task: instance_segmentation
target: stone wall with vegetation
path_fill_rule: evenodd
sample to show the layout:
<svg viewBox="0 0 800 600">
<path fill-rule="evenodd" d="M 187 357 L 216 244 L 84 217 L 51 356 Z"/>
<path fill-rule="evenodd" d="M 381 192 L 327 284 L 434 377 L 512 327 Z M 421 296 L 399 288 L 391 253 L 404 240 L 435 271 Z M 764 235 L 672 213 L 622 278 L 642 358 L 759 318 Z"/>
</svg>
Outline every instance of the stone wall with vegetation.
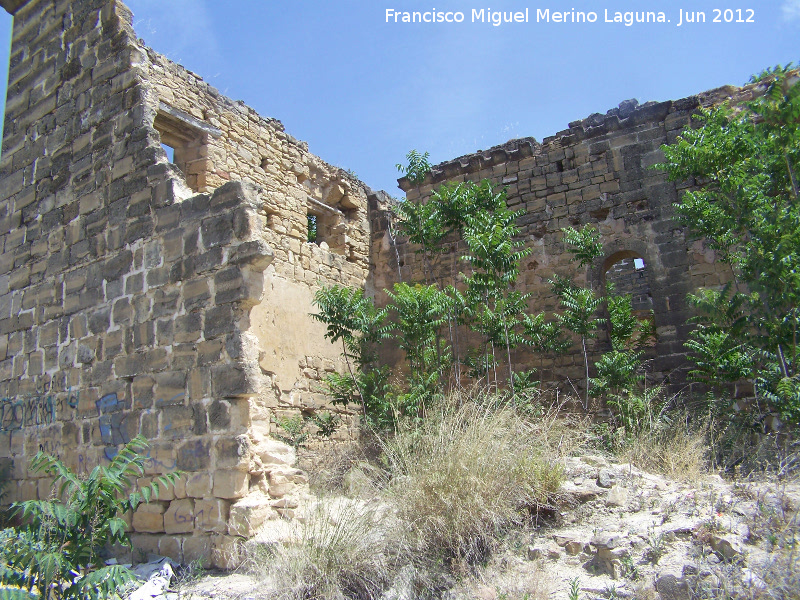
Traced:
<svg viewBox="0 0 800 600">
<path fill-rule="evenodd" d="M 275 439 L 280 419 L 332 409 L 322 381 L 326 373 L 346 372 L 338 348 L 325 340 L 325 326 L 312 319 L 314 292 L 331 283 L 366 290 L 380 299 L 396 280 L 424 280 L 418 256 L 390 227 L 389 197 L 370 190 L 350 174 L 324 162 L 284 131 L 281 124 L 225 97 L 194 74 L 150 50 L 135 37 L 130 11 L 117 0 L 18 0 L 1 3 L 15 11 L 0 171 L 0 464 L 11 467 L 10 501 L 49 497 L 51 481 L 28 466 L 38 450 L 56 455 L 79 474 L 110 461 L 124 444 L 140 433 L 150 441 L 144 480 L 178 468 L 185 473 L 179 483 L 132 515 L 130 527 L 136 549 L 223 567 L 235 564 L 235 544 L 267 519 L 293 516 L 307 480 L 294 466 L 294 450 Z M 680 189 L 649 167 L 661 160 L 660 144 L 673 141 L 695 110 L 730 97 L 745 99 L 752 90 L 727 88 L 679 101 L 639 106 L 629 101 L 605 115 L 593 115 L 540 144 L 530 137 L 439 165 L 419 188 L 400 180 L 410 199 L 426 198 L 439 182 L 488 179 L 507 188 L 510 207 L 524 211 L 518 223 L 533 254 L 525 259 L 519 285 L 536 311 L 556 308 L 547 280 L 554 273 L 600 288 L 609 269 L 639 293 L 638 303 L 655 311 L 659 375 L 680 383 L 687 315 L 686 291 L 725 283 L 731 275 L 700 242 L 691 242 L 671 218 Z M 587 272 L 575 274 L 565 254 L 560 228 L 595 223 L 603 237 L 606 255 Z M 580 359 L 533 358 L 519 352 L 514 369 L 539 368 L 579 379 Z M 337 407 L 344 424 L 335 435 L 345 438 L 358 421 L 348 409 Z M 458 247 L 438 258 L 442 272 L 457 268 Z"/>
<path fill-rule="evenodd" d="M 618 108 L 571 123 L 568 129 L 540 142 L 527 137 L 434 166 L 420 186 L 404 178 L 399 181 L 409 200 L 424 200 L 444 182 L 491 180 L 493 185 L 507 189 L 509 207 L 522 212 L 517 221 L 525 245 L 533 251 L 522 263 L 517 289 L 531 295 L 531 312 L 556 310 L 558 299 L 547 280 L 556 274 L 597 290 L 605 288 L 606 274 L 622 261 L 637 259 L 637 290 L 620 289 L 625 292 L 635 291 L 634 309 L 653 310 L 658 340 L 649 353 L 657 357 L 655 379 L 667 378 L 678 387 L 685 381 L 686 360 L 683 345 L 691 325 L 686 322 L 691 315 L 685 301 L 687 293 L 699 287 L 720 286 L 732 278 L 730 268 L 717 262 L 714 252 L 699 241 L 692 241 L 673 219 L 673 205 L 688 182 L 681 186 L 668 182 L 665 174 L 650 168 L 664 159 L 659 146 L 672 142 L 700 107 L 707 107 L 731 98 L 738 102 L 753 98 L 754 88 L 726 87 L 680 100 L 640 105 L 634 100 L 623 102 Z M 390 230 L 386 202 L 372 220 L 374 279 L 378 299 L 384 299 L 380 291 L 399 281 L 425 281 L 424 266 L 414 247 Z M 591 224 L 600 231 L 605 254 L 588 269 L 577 270 L 562 240 L 561 228 Z M 519 350 L 514 358 L 515 370 L 542 369 L 544 380 L 552 380 L 557 369 L 559 381 L 581 381 L 583 364 L 578 344 L 569 355 L 560 357 L 534 357 Z M 467 268 L 456 260 L 464 250 L 454 242 L 432 268 L 449 279 L 451 271 Z M 599 350 L 605 342 L 602 335 L 593 346 Z"/>
<path fill-rule="evenodd" d="M 324 282 L 364 287 L 368 270 L 367 189 L 357 179 L 309 154 L 307 146 L 286 134 L 278 121 L 260 118 L 252 109 L 224 97 L 193 74 L 142 46 L 131 29 L 132 14 L 122 3 L 109 0 L 58 1 L 31 0 L 15 11 L 0 177 L 0 459 L 13 469 L 8 501 L 49 497 L 50 481 L 28 467 L 39 449 L 58 456 L 79 474 L 109 462 L 122 445 L 140 433 L 150 440 L 146 477 L 178 469 L 186 472 L 180 483 L 132 515 L 133 547 L 188 562 L 197 559 L 220 567 L 233 564 L 235 539 L 248 536 L 265 519 L 291 515 L 306 478 L 291 466 L 294 451 L 273 438 L 277 416 L 315 411 L 327 405 L 321 382 L 324 373 L 343 369 L 336 349 L 324 337 L 324 327 L 311 319 L 313 293 Z M 316 238 L 309 242 L 309 214 L 316 221 Z M 162 143 L 175 149 L 171 165 Z"/>
</svg>

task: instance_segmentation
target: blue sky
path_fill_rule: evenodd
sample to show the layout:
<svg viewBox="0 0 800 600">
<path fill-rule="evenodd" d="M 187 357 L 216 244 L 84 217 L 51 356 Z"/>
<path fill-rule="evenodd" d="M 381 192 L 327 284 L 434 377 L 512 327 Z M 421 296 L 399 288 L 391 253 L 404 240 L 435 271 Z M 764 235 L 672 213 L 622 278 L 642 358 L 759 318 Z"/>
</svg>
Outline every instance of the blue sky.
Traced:
<svg viewBox="0 0 800 600">
<path fill-rule="evenodd" d="M 398 195 L 395 166 L 411 148 L 429 152 L 436 163 L 520 137 L 533 136 L 539 140 L 566 128 L 569 122 L 612 108 L 624 99 L 635 98 L 640 101 L 676 99 L 725 84 L 744 84 L 752 74 L 768 66 L 800 61 L 800 0 L 688 1 L 645 0 L 497 1 L 432 0 L 428 2 L 396 0 L 231 0 L 224 3 L 207 0 L 129 0 L 137 34 L 156 50 L 191 69 L 232 99 L 243 100 L 263 115 L 280 119 L 290 134 L 309 143 L 310 150 L 331 163 L 353 171 L 370 186 Z M 386 8 L 402 11 L 462 11 L 464 23 L 386 24 Z M 523 11 L 528 7 L 530 22 L 497 25 L 470 22 L 472 10 Z M 605 11 L 612 19 L 615 12 L 663 11 L 671 23 L 626 25 L 605 22 Z M 597 12 L 596 23 L 536 23 L 537 8 L 557 11 Z M 11 17 L 0 9 L 0 97 L 5 97 Z M 747 19 L 752 8 L 754 23 L 723 22 L 713 23 L 716 8 L 733 10 L 728 16 Z M 706 22 L 678 27 L 679 12 L 705 12 Z"/>
</svg>

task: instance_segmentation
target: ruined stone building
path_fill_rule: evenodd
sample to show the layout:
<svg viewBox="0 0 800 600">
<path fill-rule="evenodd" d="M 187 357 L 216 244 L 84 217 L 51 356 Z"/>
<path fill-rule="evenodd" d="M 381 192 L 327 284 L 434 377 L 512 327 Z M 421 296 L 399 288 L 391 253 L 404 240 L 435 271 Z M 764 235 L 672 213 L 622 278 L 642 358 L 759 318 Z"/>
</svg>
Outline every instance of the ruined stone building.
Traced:
<svg viewBox="0 0 800 600">
<path fill-rule="evenodd" d="M 28 467 L 39 449 L 57 455 L 81 474 L 112 459 L 120 446 L 141 432 L 150 442 L 147 476 L 180 468 L 186 474 L 179 485 L 131 517 L 134 546 L 188 562 L 197 559 L 223 567 L 231 564 L 235 539 L 248 536 L 265 519 L 292 515 L 305 476 L 292 467 L 292 452 L 273 438 L 275 416 L 324 406 L 327 400 L 320 382 L 326 372 L 343 371 L 338 349 L 324 339 L 324 326 L 310 318 L 314 290 L 329 283 L 364 288 L 378 296 L 400 278 L 411 280 L 420 265 L 408 244 L 393 237 L 383 196 L 309 152 L 307 145 L 287 135 L 281 124 L 227 98 L 197 76 L 142 45 L 132 29 L 130 12 L 119 0 L 0 0 L 14 18 L 0 173 L 0 460 L 11 467 L 10 501 L 49 496 L 50 481 Z M 659 159 L 658 145 L 672 141 L 697 108 L 749 90 L 725 89 L 673 102 L 622 105 L 605 115 L 593 115 L 539 144 L 530 137 L 439 165 L 420 188 L 400 180 L 410 199 L 424 198 L 439 181 L 489 179 L 508 188 L 510 206 L 526 211 L 519 221 L 532 253 L 523 266 L 521 289 L 532 292 L 537 310 L 552 307 L 546 277 L 570 272 L 558 231 L 562 226 L 595 223 L 603 234 L 606 256 L 588 275 L 597 285 L 609 276 L 635 295 L 638 308 L 655 310 L 658 368 L 664 375 L 681 367 L 686 316 L 685 293 L 700 285 L 720 285 L 728 276 L 701 242 L 689 242 L 670 217 L 679 189 L 648 167 Z M 316 223 L 316 239 L 308 241 L 309 219 Z M 173 149 L 171 163 L 162 144 Z"/>
</svg>

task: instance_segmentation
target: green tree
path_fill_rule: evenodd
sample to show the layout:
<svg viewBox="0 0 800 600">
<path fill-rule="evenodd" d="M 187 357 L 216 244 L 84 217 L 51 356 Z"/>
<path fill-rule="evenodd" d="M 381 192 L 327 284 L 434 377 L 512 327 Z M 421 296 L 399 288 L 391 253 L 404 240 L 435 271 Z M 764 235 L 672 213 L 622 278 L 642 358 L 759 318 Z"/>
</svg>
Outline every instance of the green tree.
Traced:
<svg viewBox="0 0 800 600">
<path fill-rule="evenodd" d="M 391 301 L 388 307 L 394 318 L 394 336 L 400 348 L 405 352 L 409 367 L 409 389 L 403 402 L 404 407 L 422 417 L 426 403 L 441 389 L 441 377 L 449 366 L 450 354 L 440 332 L 447 319 L 449 300 L 447 296 L 432 285 L 396 283 L 392 292 L 386 291 Z"/>
<path fill-rule="evenodd" d="M 522 316 L 526 310 L 529 296 L 512 290 L 519 276 L 519 261 L 530 254 L 531 248 L 518 249 L 524 244 L 518 237 L 519 231 L 515 223 L 518 213 L 507 208 L 505 191 L 496 192 L 488 185 L 483 188 L 491 209 L 479 211 L 467 216 L 463 234 L 470 252 L 463 257 L 472 269 L 471 274 L 466 277 L 467 293 L 476 308 L 478 329 L 486 338 L 492 349 L 499 346 L 505 347 L 509 373 L 508 381 L 513 394 L 514 382 L 511 349 L 523 341 L 516 328 L 524 322 Z"/>
<path fill-rule="evenodd" d="M 642 366 L 643 349 L 654 336 L 652 310 L 648 318 L 640 318 L 633 311 L 631 294 L 616 295 L 613 285 L 607 284 L 606 303 L 609 316 L 611 350 L 603 354 L 595 364 L 597 377 L 591 379 L 590 394 L 594 396 L 610 396 L 612 402 L 619 402 L 619 397 L 624 395 L 628 396 L 636 391 L 643 379 Z"/>
<path fill-rule="evenodd" d="M 747 288 L 737 290 L 736 302 L 742 302 L 748 325 L 734 338 L 722 339 L 718 332 L 707 331 L 694 338 L 692 348 L 696 355 L 715 352 L 713 344 L 723 348 L 752 347 L 755 351 L 752 377 L 760 394 L 787 418 L 796 423 L 800 418 L 800 381 L 798 347 L 800 323 L 800 201 L 798 197 L 800 166 L 800 89 L 796 71 L 778 67 L 753 78 L 763 92 L 754 100 L 733 106 L 726 104 L 711 110 L 703 110 L 696 117 L 697 128 L 685 130 L 673 145 L 662 147 L 667 160 L 659 167 L 665 170 L 671 180 L 689 180 L 702 184 L 699 188 L 686 192 L 676 206 L 679 221 L 717 253 L 721 261 L 730 265 L 738 282 Z"/>
<path fill-rule="evenodd" d="M 702 289 L 688 296 L 688 302 L 699 312 L 692 320 L 696 325 L 685 345 L 692 353 L 693 368 L 689 373 L 689 378 L 703 384 L 709 388 L 709 404 L 713 405 L 719 402 L 722 397 L 724 384 L 752 378 L 756 350 L 748 342 L 748 330 L 747 297 L 743 294 L 733 293 L 731 284 L 727 284 L 723 290 L 710 290 Z M 708 406 L 710 408 L 729 408 Z"/>
<path fill-rule="evenodd" d="M 388 309 L 377 310 L 371 299 L 365 297 L 363 291 L 334 285 L 318 290 L 314 298 L 314 304 L 320 311 L 310 316 L 326 325 L 325 337 L 333 343 L 341 341 L 343 355 L 349 371 L 349 378 L 333 373 L 328 376 L 327 381 L 334 397 L 334 403 L 345 404 L 356 401 L 361 404 L 364 418 L 368 421 L 377 419 L 376 425 L 383 425 L 390 412 L 387 402 L 388 382 L 388 370 L 377 365 L 376 344 L 389 336 L 390 328 L 385 322 Z"/>
<path fill-rule="evenodd" d="M 561 313 L 556 315 L 557 322 L 564 328 L 580 337 L 585 373 L 584 409 L 588 409 L 588 402 L 590 386 L 588 351 L 586 343 L 588 339 L 596 338 L 598 329 L 606 320 L 596 316 L 605 299 L 595 294 L 590 287 L 583 288 L 562 277 L 556 276 L 549 280 L 554 293 L 559 297 Z M 589 224 L 579 230 L 569 227 L 562 229 L 566 250 L 573 255 L 573 261 L 578 261 L 580 267 L 588 266 L 603 254 L 598 231 Z"/>
<path fill-rule="evenodd" d="M 606 320 L 596 316 L 603 303 L 603 298 L 595 294 L 591 289 L 579 287 L 564 279 L 555 278 L 551 281 L 554 291 L 559 295 L 561 312 L 556 314 L 556 318 L 562 327 L 580 337 L 585 373 L 585 386 L 584 409 L 588 409 L 588 403 L 590 383 L 587 340 L 596 338 L 598 329 Z"/>
<path fill-rule="evenodd" d="M 413 183 L 418 185 L 423 181 L 431 169 L 428 152 L 421 153 L 413 149 L 406 154 L 407 165 L 399 163 L 396 166 L 398 171 L 409 179 Z"/>
</svg>

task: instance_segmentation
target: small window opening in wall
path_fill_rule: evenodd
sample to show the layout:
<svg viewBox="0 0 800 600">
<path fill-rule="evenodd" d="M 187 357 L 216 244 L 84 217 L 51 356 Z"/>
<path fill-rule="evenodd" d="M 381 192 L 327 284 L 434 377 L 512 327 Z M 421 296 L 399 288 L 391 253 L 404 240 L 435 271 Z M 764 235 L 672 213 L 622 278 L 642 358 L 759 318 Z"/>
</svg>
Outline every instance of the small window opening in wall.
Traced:
<svg viewBox="0 0 800 600">
<path fill-rule="evenodd" d="M 162 149 L 166 152 L 167 156 L 169 162 L 174 164 L 174 155 L 175 151 L 174 148 L 164 143 L 161 144 Z"/>
<path fill-rule="evenodd" d="M 634 251 L 622 251 L 614 254 L 606 259 L 604 266 L 604 275 L 605 283 L 613 285 L 614 293 L 620 295 L 626 294 L 631 296 L 634 311 L 649 311 L 653 307 L 651 294 L 648 282 L 646 266 L 644 259 Z"/>
<path fill-rule="evenodd" d="M 218 137 L 222 134 L 220 130 L 189 114 L 160 102 L 158 111 L 153 122 L 153 126 L 160 136 L 160 143 L 166 154 L 169 162 L 177 166 L 185 178 L 187 186 L 196 192 L 205 191 L 207 183 L 206 179 L 209 171 L 209 162 L 208 141 L 209 137 Z"/>
<path fill-rule="evenodd" d="M 307 241 L 311 243 L 318 243 L 318 230 L 317 215 L 309 213 L 307 215 Z"/>
</svg>

